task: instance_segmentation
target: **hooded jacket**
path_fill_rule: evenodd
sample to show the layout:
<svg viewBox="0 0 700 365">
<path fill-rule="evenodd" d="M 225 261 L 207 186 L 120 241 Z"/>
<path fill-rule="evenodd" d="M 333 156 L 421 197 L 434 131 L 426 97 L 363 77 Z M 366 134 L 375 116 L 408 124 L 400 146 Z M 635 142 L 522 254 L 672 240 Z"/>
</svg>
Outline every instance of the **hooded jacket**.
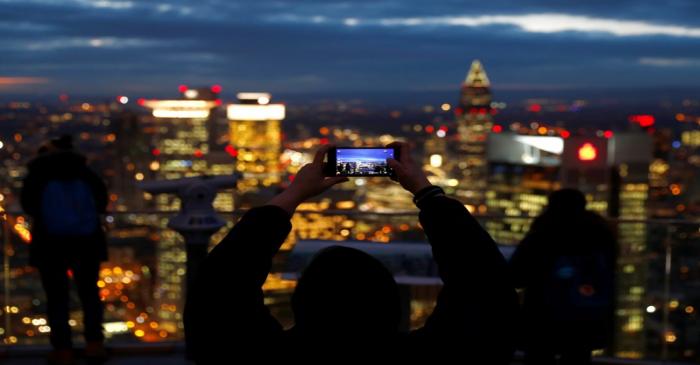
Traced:
<svg viewBox="0 0 700 365">
<path fill-rule="evenodd" d="M 574 303 L 564 305 L 557 298 L 573 296 L 567 292 L 573 290 L 582 290 L 582 287 L 554 286 L 552 278 L 563 273 L 560 264 L 562 258 L 581 257 L 588 267 L 582 268 L 595 273 L 596 278 L 611 288 L 615 288 L 616 240 L 614 233 L 606 220 L 598 214 L 585 210 L 585 199 L 578 209 L 562 209 L 552 205 L 541 215 L 535 219 L 530 230 L 512 256 L 509 264 L 515 286 L 524 289 L 524 296 L 522 312 L 522 327 L 523 345 L 527 348 L 543 343 L 558 349 L 575 346 L 581 346 L 593 349 L 606 347 L 611 344 L 613 331 L 615 303 L 614 291 L 602 297 L 608 301 L 601 305 L 592 318 L 581 318 L 581 306 Z M 590 257 L 604 257 L 607 264 L 596 266 Z"/>
<path fill-rule="evenodd" d="M 371 354 L 373 359 L 386 358 L 411 359 L 412 354 L 421 353 L 461 362 L 466 359 L 480 359 L 473 363 L 508 364 L 513 352 L 517 298 L 508 276 L 506 263 L 495 243 L 460 202 L 446 197 L 434 197 L 420 201 L 420 222 L 428 238 L 444 284 L 433 312 L 421 329 L 402 334 L 398 329 L 400 310 L 397 287 L 392 275 L 379 261 L 362 252 L 346 247 L 333 247 L 320 252 L 302 273 L 292 299 L 295 326 L 285 331 L 264 304 L 262 286 L 271 269 L 273 257 L 291 230 L 290 216 L 278 206 L 265 206 L 249 210 L 200 266 L 194 285 L 189 291 L 184 315 L 188 356 L 199 364 L 225 364 L 247 359 L 266 358 L 308 359 L 326 354 L 333 357 L 321 357 L 331 364 Z"/>
</svg>

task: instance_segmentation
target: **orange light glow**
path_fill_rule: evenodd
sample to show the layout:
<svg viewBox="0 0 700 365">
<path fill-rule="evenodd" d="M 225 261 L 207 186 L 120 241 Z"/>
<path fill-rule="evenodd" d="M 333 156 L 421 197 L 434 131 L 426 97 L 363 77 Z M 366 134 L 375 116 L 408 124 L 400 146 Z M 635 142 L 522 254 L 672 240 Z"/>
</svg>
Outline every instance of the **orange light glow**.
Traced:
<svg viewBox="0 0 700 365">
<path fill-rule="evenodd" d="M 579 160 L 584 161 L 592 161 L 596 159 L 598 154 L 598 152 L 596 148 L 590 143 L 584 143 L 578 150 L 578 156 Z"/>
</svg>

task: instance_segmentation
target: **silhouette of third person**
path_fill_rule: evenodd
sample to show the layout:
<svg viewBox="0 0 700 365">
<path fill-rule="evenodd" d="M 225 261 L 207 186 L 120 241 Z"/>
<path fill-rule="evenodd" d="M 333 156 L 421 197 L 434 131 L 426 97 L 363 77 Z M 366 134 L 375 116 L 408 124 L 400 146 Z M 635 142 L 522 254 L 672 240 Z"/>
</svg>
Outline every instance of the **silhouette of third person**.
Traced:
<svg viewBox="0 0 700 365">
<path fill-rule="evenodd" d="M 76 284 L 83 311 L 84 335 L 86 341 L 84 355 L 92 363 L 102 363 L 106 357 L 103 341 L 104 337 L 102 332 L 103 308 L 97 285 L 100 263 L 108 258 L 105 234 L 102 228 L 100 215 L 105 212 L 108 200 L 106 187 L 100 177 L 87 166 L 85 157 L 75 151 L 70 136 L 64 136 L 41 147 L 38 156 L 28 164 L 28 173 L 23 182 L 21 201 L 23 209 L 32 219 L 32 231 L 33 239 L 30 246 L 30 264 L 38 269 L 46 295 L 48 323 L 51 329 L 50 336 L 53 351 L 49 356 L 49 363 L 59 365 L 74 364 L 72 336 L 69 324 L 70 275 Z"/>
<path fill-rule="evenodd" d="M 609 347 L 613 331 L 616 246 L 614 235 L 604 218 L 593 212 L 587 211 L 585 196 L 579 191 L 571 189 L 562 189 L 551 194 L 546 211 L 534 220 L 529 232 L 517 248 L 510 261 L 510 266 L 516 287 L 524 289 L 522 317 L 522 345 L 525 352 L 525 364 L 530 365 L 573 364 L 591 364 L 591 350 Z"/>
<path fill-rule="evenodd" d="M 508 364 L 514 348 L 517 298 L 507 272 L 507 263 L 491 238 L 461 203 L 446 196 L 440 188 L 430 184 L 419 165 L 413 162 L 408 144 L 396 143 L 388 146 L 400 149 L 400 160 L 388 160 L 401 185 L 413 194 L 419 213 L 420 222 L 431 245 L 444 286 L 439 295 L 435 309 L 422 328 L 405 334 L 399 331 L 401 308 L 397 284 L 389 270 L 369 254 L 348 247 L 336 246 L 320 251 L 303 271 L 292 298 L 295 326 L 285 331 L 265 307 L 262 286 L 271 270 L 272 260 L 291 229 L 290 217 L 301 202 L 349 179 L 342 177 L 323 177 L 323 161 L 328 145 L 317 152 L 313 162 L 303 167 L 289 187 L 266 205 L 248 211 L 221 242 L 211 252 L 200 268 L 193 288 L 189 290 L 184 320 L 189 357 L 199 364 L 223 364 L 245 359 L 269 360 L 276 357 L 307 359 L 331 353 L 331 357 L 323 356 L 328 364 L 359 357 L 376 360 L 380 358 L 409 359 L 415 354 L 425 354 L 458 362 L 468 360 L 481 364 Z"/>
</svg>

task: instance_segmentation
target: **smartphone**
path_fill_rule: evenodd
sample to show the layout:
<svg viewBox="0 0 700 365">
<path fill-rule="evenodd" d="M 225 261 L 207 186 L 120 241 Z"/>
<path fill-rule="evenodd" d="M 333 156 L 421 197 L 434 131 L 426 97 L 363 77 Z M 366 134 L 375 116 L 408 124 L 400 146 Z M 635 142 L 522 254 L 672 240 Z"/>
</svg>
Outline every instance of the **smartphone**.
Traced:
<svg viewBox="0 0 700 365">
<path fill-rule="evenodd" d="M 365 177 L 381 176 L 385 176 L 389 177 L 393 175 L 393 170 L 387 165 L 387 158 L 398 159 L 398 150 L 394 148 L 378 147 L 336 147 L 329 150 L 327 156 L 327 162 L 325 166 L 325 176 L 332 176 Z"/>
</svg>

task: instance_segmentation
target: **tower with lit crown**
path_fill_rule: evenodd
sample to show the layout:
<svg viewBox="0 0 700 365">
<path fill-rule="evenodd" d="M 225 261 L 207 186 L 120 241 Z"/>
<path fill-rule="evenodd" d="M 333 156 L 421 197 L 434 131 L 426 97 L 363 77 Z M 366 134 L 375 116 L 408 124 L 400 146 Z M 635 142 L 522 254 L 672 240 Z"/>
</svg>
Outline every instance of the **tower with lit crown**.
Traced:
<svg viewBox="0 0 700 365">
<path fill-rule="evenodd" d="M 457 193 L 461 200 L 468 204 L 478 205 L 483 203 L 483 193 L 486 185 L 487 171 L 488 166 L 486 156 L 486 140 L 492 125 L 490 82 L 480 60 L 474 60 L 462 85 L 459 106 L 456 110 L 457 126 L 458 136 L 457 134 L 456 155 L 460 157 L 454 175 L 459 181 Z"/>
</svg>

